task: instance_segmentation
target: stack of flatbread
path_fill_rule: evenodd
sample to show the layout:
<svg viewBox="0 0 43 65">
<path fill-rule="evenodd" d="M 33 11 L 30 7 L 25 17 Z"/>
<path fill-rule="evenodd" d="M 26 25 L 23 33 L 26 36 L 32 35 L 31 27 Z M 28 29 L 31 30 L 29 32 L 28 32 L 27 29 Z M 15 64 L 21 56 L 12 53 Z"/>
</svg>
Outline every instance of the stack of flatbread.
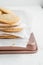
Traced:
<svg viewBox="0 0 43 65">
<path fill-rule="evenodd" d="M 12 38 L 10 39 L 15 38 L 22 38 L 22 32 L 25 32 L 24 31 L 23 28 L 24 30 L 23 26 L 25 25 L 21 24 L 20 18 L 17 16 L 11 11 L 1 8 L 0 9 L 0 38 L 6 38 L 4 39 L 8 38 Z M 19 36 L 20 33 L 21 36 Z M 24 34 L 25 34 L 26 33 L 24 33 Z"/>
</svg>

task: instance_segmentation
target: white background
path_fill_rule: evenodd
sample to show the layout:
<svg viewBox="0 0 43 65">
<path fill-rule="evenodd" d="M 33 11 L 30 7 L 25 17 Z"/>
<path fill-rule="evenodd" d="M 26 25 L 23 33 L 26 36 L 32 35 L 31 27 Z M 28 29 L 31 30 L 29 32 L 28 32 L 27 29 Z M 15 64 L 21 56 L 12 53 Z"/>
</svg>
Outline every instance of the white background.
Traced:
<svg viewBox="0 0 43 65">
<path fill-rule="evenodd" d="M 32 30 L 34 33 L 38 45 L 38 48 L 39 48 L 38 52 L 34 54 L 4 54 L 4 55 L 2 54 L 2 55 L 0 55 L 0 65 L 43 65 L 43 9 L 41 9 L 41 7 L 38 5 L 42 3 L 42 0 L 21 0 L 21 1 L 20 0 L 17 0 L 15 1 L 13 0 L 11 1 L 11 0 L 7 0 L 7 1 L 6 0 L 4 1 L 4 0 L 0 0 L 0 8 L 1 6 L 13 6 L 14 7 L 16 5 L 17 6 L 17 5 L 19 6 L 19 5 L 22 5 L 23 6 L 24 5 L 25 6 L 25 5 L 29 7 L 25 7 L 25 9 L 24 9 L 26 11 L 29 16 L 29 12 L 31 15 L 32 16 L 32 21 L 33 23 L 32 23 Z M 21 7 L 19 8 L 17 7 L 19 10 Z M 30 6 L 30 3 L 32 6 Z M 21 2 L 20 4 L 19 2 Z M 23 5 L 22 4 L 23 4 Z M 28 6 L 29 5 L 29 6 Z"/>
<path fill-rule="evenodd" d="M 42 4 L 43 0 L 0 0 L 0 6 L 23 6 L 36 5 L 42 5 L 43 3 Z"/>
</svg>

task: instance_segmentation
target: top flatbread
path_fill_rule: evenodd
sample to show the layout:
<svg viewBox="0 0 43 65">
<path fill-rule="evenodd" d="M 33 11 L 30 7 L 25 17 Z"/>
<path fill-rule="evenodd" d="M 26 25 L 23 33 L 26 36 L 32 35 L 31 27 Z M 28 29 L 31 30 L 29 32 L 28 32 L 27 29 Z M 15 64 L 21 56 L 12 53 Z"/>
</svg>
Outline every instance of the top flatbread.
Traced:
<svg viewBox="0 0 43 65">
<path fill-rule="evenodd" d="M 0 10 L 2 13 L 3 14 L 13 14 L 14 12 L 11 11 L 5 8 L 0 8 Z M 15 15 L 16 14 L 14 14 L 14 15 Z"/>
</svg>

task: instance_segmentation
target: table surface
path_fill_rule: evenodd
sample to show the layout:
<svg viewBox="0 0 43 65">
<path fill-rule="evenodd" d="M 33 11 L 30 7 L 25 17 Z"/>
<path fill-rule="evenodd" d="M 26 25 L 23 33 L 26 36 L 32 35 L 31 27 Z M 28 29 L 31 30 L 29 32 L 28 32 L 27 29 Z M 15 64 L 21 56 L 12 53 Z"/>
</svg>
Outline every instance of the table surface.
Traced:
<svg viewBox="0 0 43 65">
<path fill-rule="evenodd" d="M 21 7 L 15 7 L 16 9 L 20 9 L 20 8 L 25 10 L 25 11 L 28 15 L 31 14 L 30 17 L 31 15 L 32 21 L 32 31 L 34 34 L 38 45 L 38 49 L 39 48 L 37 53 L 33 54 L 3 54 L 5 55 L 1 54 L 0 57 L 0 65 L 43 65 L 43 29 L 42 31 L 43 25 L 43 8 L 42 10 L 40 6 L 30 6 L 28 7 L 23 7 L 25 8 Z"/>
</svg>

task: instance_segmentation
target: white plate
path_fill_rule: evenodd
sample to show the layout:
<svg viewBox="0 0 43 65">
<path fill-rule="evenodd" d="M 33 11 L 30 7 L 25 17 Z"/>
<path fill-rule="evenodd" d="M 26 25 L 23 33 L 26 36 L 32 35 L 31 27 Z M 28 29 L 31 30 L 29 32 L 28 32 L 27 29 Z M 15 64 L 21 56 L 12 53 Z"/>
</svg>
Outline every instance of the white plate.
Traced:
<svg viewBox="0 0 43 65">
<path fill-rule="evenodd" d="M 21 21 L 27 25 L 26 30 L 27 38 L 21 39 L 0 39 L 0 46 L 15 46 L 26 47 L 28 40 L 30 36 L 31 30 L 31 24 L 25 11 L 17 10 L 13 10 L 16 14 L 18 16 L 23 20 Z"/>
</svg>

